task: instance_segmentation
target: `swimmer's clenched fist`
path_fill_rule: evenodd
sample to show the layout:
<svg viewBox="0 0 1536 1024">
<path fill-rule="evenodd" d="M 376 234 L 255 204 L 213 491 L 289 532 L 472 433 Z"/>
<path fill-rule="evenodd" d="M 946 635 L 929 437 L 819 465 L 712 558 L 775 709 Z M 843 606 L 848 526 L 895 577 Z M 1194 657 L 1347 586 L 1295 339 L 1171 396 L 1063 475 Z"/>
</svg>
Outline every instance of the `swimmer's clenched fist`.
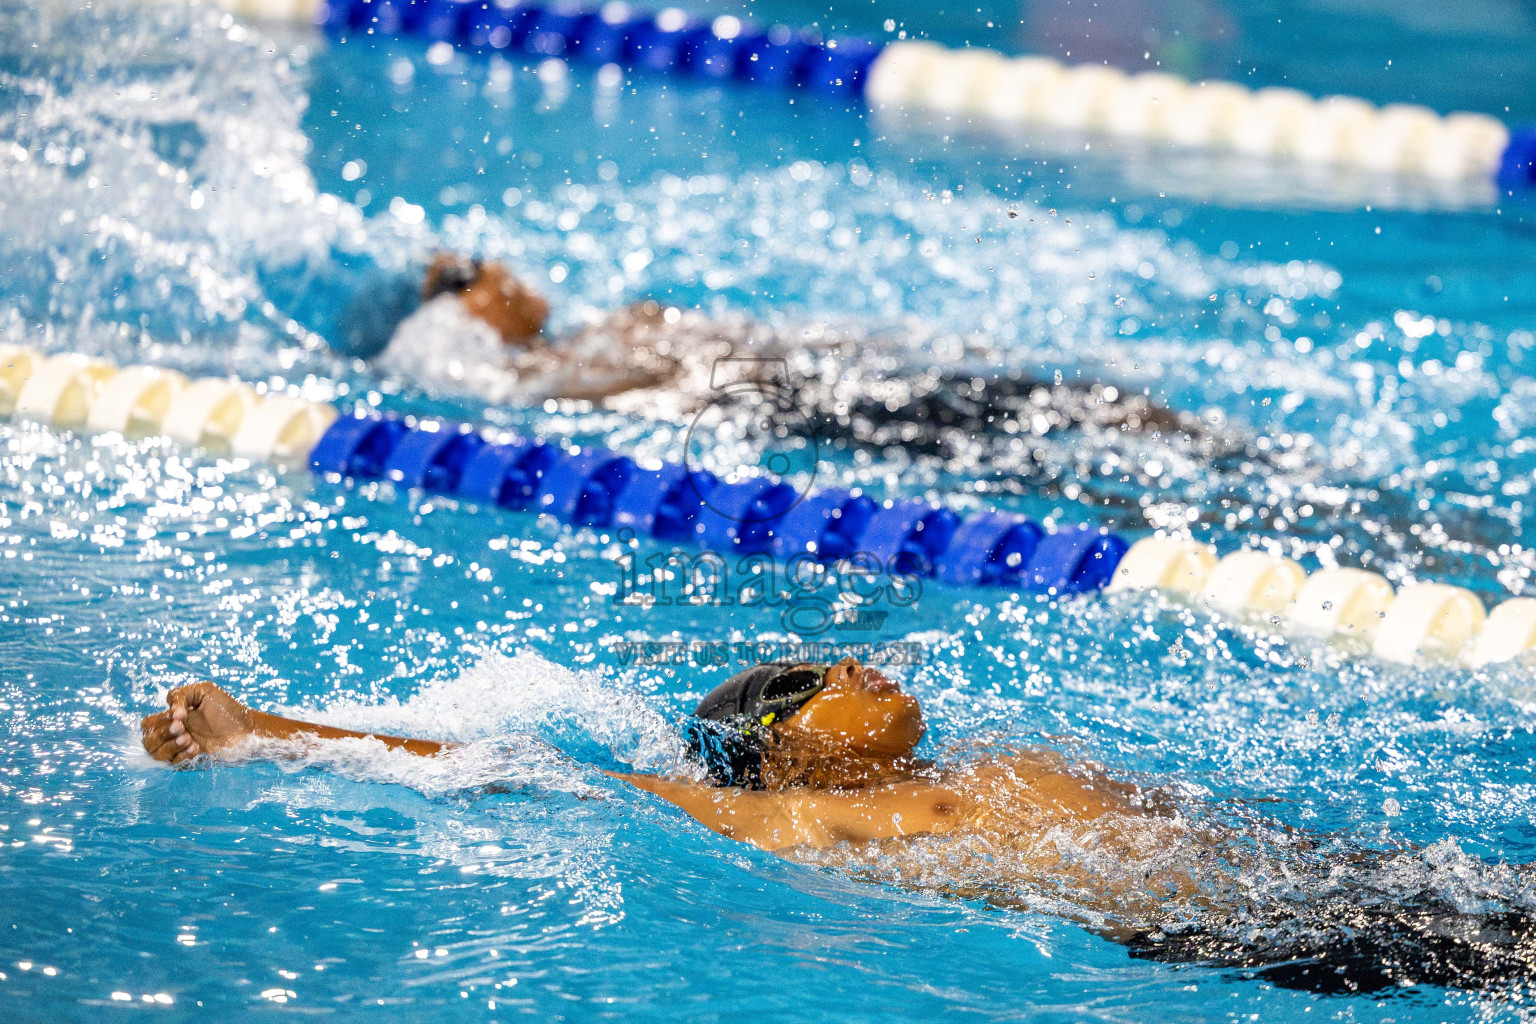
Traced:
<svg viewBox="0 0 1536 1024">
<path fill-rule="evenodd" d="M 251 710 L 215 684 L 200 682 L 171 690 L 167 695 L 168 710 L 144 717 L 141 726 L 144 748 L 157 760 L 180 764 L 206 752 L 216 752 L 254 734 L 256 730 Z"/>
</svg>

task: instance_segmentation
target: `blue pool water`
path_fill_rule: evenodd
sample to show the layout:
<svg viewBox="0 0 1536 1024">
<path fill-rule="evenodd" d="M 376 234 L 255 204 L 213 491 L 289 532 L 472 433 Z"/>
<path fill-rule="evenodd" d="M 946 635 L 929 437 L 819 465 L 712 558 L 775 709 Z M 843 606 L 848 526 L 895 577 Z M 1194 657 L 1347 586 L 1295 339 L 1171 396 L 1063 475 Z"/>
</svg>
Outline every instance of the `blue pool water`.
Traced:
<svg viewBox="0 0 1536 1024">
<path fill-rule="evenodd" d="M 444 243 L 508 259 L 554 297 L 557 323 L 645 295 L 852 340 L 862 372 L 939 361 L 1108 378 L 1257 441 L 1255 458 L 1211 465 L 1175 442 L 1130 439 L 1105 452 L 1070 436 L 942 465 L 839 458 L 829 470 L 880 495 L 924 494 L 1143 531 L 1180 522 L 1227 547 L 1256 540 L 1314 566 L 1336 562 L 1473 587 L 1489 603 L 1531 590 L 1536 237 L 1529 200 L 1379 181 L 1324 179 L 1043 137 L 1002 141 L 970 127 L 897 122 L 783 97 L 497 64 L 402 43 L 333 47 L 304 30 L 248 30 L 215 14 L 111 5 L 86 11 L 0 4 L 0 323 L 8 340 L 301 386 L 312 395 L 591 438 L 648 455 L 675 455 L 681 430 L 667 417 L 505 406 L 380 378 L 293 330 L 295 267 L 344 286 L 358 266 L 399 266 Z M 1516 1020 L 1526 1013 L 1516 994 L 1414 989 L 1376 997 L 1317 997 L 1219 971 L 1141 962 L 1075 924 L 1071 897 L 924 846 L 777 859 L 723 839 L 595 769 L 678 765 L 677 722 L 725 669 L 624 664 L 629 641 L 790 641 L 775 608 L 620 605 L 617 537 L 368 486 L 350 489 L 150 441 L 127 443 L 5 423 L 0 436 L 0 1017 L 26 1021 L 100 1020 L 110 1010 L 227 1018 L 298 1012 L 425 1019 L 1139 1020 Z M 1527 666 L 1398 668 L 1145 597 L 1047 599 L 932 586 L 877 629 L 829 638 L 913 644 L 923 661 L 898 673 L 928 709 L 931 757 L 976 737 L 1057 747 L 1173 792 L 1219 822 L 1253 799 L 1266 815 L 1355 849 L 1415 849 L 1382 874 L 1342 865 L 1329 886 L 1373 885 L 1388 903 L 1428 895 L 1470 911 L 1536 912 L 1530 875 L 1501 865 L 1536 861 L 1536 689 Z M 1489 4 L 1457 20 L 1433 4 L 1222 5 L 1114 5 L 1116 40 L 1185 71 L 1533 117 L 1536 27 L 1519 4 Z M 466 741 L 465 749 L 431 763 L 345 744 L 299 759 L 168 771 L 138 749 L 137 721 L 172 684 L 211 678 L 253 703 L 345 725 Z M 1076 47 L 1070 4 L 946 12 L 911 3 L 835 9 L 787 2 L 753 13 L 882 35 L 886 18 L 915 33 L 1017 49 Z M 1259 900 L 1297 901 L 1282 851 L 1241 879 Z M 1081 849 L 1072 856 L 1107 878 L 1138 867 Z M 885 883 L 903 869 L 925 879 L 917 890 Z"/>
</svg>

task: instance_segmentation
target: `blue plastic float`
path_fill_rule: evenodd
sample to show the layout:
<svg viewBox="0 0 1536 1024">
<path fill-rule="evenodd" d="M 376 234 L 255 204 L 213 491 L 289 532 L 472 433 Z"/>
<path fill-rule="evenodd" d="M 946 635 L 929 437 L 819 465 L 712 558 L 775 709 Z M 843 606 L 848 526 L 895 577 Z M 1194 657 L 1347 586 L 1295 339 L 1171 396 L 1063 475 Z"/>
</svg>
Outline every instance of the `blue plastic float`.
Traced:
<svg viewBox="0 0 1536 1024">
<path fill-rule="evenodd" d="M 485 445 L 466 465 L 455 492 L 456 496 L 499 507 L 517 510 L 529 508 L 539 491 L 544 475 L 558 458 L 559 449 L 541 442 L 515 438 L 512 442 Z"/>
</svg>

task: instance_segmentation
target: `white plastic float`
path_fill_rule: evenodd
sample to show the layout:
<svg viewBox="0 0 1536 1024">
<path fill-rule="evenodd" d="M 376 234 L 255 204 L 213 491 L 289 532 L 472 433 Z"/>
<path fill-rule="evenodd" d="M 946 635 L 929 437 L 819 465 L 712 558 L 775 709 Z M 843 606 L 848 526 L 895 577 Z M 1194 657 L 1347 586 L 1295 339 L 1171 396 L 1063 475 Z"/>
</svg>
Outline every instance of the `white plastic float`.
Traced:
<svg viewBox="0 0 1536 1024">
<path fill-rule="evenodd" d="M 929 108 L 944 112 L 955 112 L 974 109 L 977 102 L 993 90 L 996 73 L 1008 63 L 1001 55 L 985 50 L 965 50 L 956 55 L 954 59 L 934 63 L 933 68 L 943 73 L 926 79 L 922 87 Z M 922 59 L 931 60 L 932 54 L 925 53 Z"/>
<path fill-rule="evenodd" d="M 1324 569 L 1308 576 L 1296 561 L 1255 550 L 1238 551 L 1218 560 L 1208 546 L 1189 539 L 1155 536 L 1140 540 L 1127 551 L 1106 591 L 1156 590 L 1196 598 L 1212 608 L 1231 615 L 1261 615 L 1297 634 L 1367 640 L 1377 658 L 1406 665 L 1422 660 L 1458 662 L 1477 668 L 1518 658 L 1536 650 L 1536 598 L 1516 598 L 1502 603 L 1489 615 L 1476 595 L 1464 588 L 1438 583 L 1411 584 L 1398 593 L 1382 575 L 1355 568 Z"/>
<path fill-rule="evenodd" d="M 1404 588 L 1386 609 L 1375 635 L 1372 651 L 1381 659 L 1406 664 L 1412 663 L 1422 656 L 1434 660 L 1456 660 L 1472 642 L 1486 620 L 1486 613 L 1477 596 L 1465 589 L 1440 583 L 1422 583 Z"/>
<path fill-rule="evenodd" d="M 931 72 L 941 64 L 949 51 L 936 44 L 916 42 L 904 45 L 895 53 L 889 47 L 870 68 L 866 81 L 866 95 L 870 102 L 886 106 L 900 106 L 915 98 L 920 90 L 927 88 Z M 998 64 L 1008 63 L 1001 56 L 994 54 Z"/>
<path fill-rule="evenodd" d="M 19 395 L 34 366 L 42 357 L 32 349 L 13 345 L 0 345 L 0 415 L 10 416 L 14 413 Z"/>
<path fill-rule="evenodd" d="M 1199 593 L 1217 563 L 1216 555 L 1210 547 L 1190 540 L 1161 537 L 1148 537 L 1132 546 L 1121 561 L 1106 589 L 1111 591 L 1160 589 L 1181 593 Z"/>
<path fill-rule="evenodd" d="M 1225 81 L 1192 83 L 1158 71 L 1127 75 L 1101 65 L 1069 65 L 1039 56 L 1010 59 L 976 48 L 948 50 L 928 42 L 900 42 L 886 45 L 870 70 L 865 96 L 872 106 L 929 109 L 947 113 L 972 112 L 1003 122 L 1042 125 L 1078 131 L 1104 131 L 1123 137 L 1325 165 L 1349 166 L 1372 171 L 1424 175 L 1443 180 L 1487 179 L 1496 173 L 1509 142 L 1509 129 L 1495 117 L 1465 112 L 1443 116 L 1425 107 L 1399 103 L 1379 108 L 1360 99 L 1336 96 L 1317 99 L 1290 88 L 1268 88 L 1255 91 Z"/>
<path fill-rule="evenodd" d="M 1488 616 L 1475 642 L 1469 649 L 1466 660 L 1473 668 L 1521 657 L 1536 647 L 1536 598 L 1515 598 L 1496 606 Z"/>
<path fill-rule="evenodd" d="M 1202 599 L 1212 607 L 1230 614 L 1271 614 L 1280 612 L 1289 607 L 1305 581 L 1305 571 L 1294 560 L 1255 550 L 1244 550 L 1229 555 L 1219 560 L 1208 576 L 1201 592 Z"/>
<path fill-rule="evenodd" d="M 276 21 L 312 24 L 323 0 L 216 0 L 217 6 L 240 16 L 260 21 Z"/>
<path fill-rule="evenodd" d="M 1022 58 L 1005 62 L 992 73 L 992 92 L 977 97 L 976 111 L 1002 124 L 1037 122 L 1043 118 L 1053 97 L 1059 93 L 1065 76 L 1064 68 L 1057 62 L 1042 58 Z M 912 105 L 922 106 L 920 102 Z"/>
<path fill-rule="evenodd" d="M 1359 163 L 1366 157 L 1360 145 L 1370 136 L 1377 119 L 1376 108 L 1365 101 L 1343 96 L 1330 96 L 1317 102 L 1310 116 L 1295 126 L 1289 152 L 1292 158 L 1304 163 L 1325 165 Z"/>
<path fill-rule="evenodd" d="M 225 379 L 205 378 L 191 383 L 174 397 L 166 411 L 162 425 L 163 433 L 176 440 L 192 445 L 209 445 L 227 448 L 239 429 L 247 411 L 256 403 L 257 394 L 249 384 Z"/>
<path fill-rule="evenodd" d="M 1113 134 L 1130 138 L 1156 139 L 1165 137 L 1187 101 L 1187 94 L 1191 88 L 1188 83 L 1174 76 L 1156 72 L 1150 72 L 1127 77 L 1118 95 L 1109 98 L 1111 107 L 1105 128 Z"/>
<path fill-rule="evenodd" d="M 1042 108 L 1038 117 L 1044 124 L 1068 130 L 1102 131 L 1107 128 L 1117 109 L 1118 98 L 1124 93 L 1128 76 L 1120 70 L 1096 65 L 1083 65 L 1048 80 L 1042 91 Z"/>
<path fill-rule="evenodd" d="M 115 432 L 133 436 L 140 436 L 158 433 L 171 402 L 187 385 L 187 378 L 179 372 L 144 366 L 131 366 L 123 369 L 106 382 L 91 406 L 86 422 L 87 429 L 97 432 Z"/>
<path fill-rule="evenodd" d="M 1499 168 L 1510 141 L 1510 134 L 1506 126 L 1497 119 L 1478 114 L 1464 114 L 1456 113 L 1445 118 L 1443 127 L 1448 139 L 1445 145 L 1436 148 L 1430 155 L 1429 173 L 1448 177 L 1469 177 L 1484 173 L 1484 168 Z"/>
<path fill-rule="evenodd" d="M 63 427 L 78 427 L 85 423 L 92 403 L 105 384 L 117 371 L 115 366 L 102 360 L 73 354 L 64 354 L 33 361 L 28 375 L 22 384 L 16 397 L 14 413 L 18 417 L 46 422 Z"/>
<path fill-rule="evenodd" d="M 1230 144 L 1236 126 L 1246 110 L 1250 93 L 1245 88 L 1222 82 L 1202 82 L 1192 89 L 1185 102 L 1170 112 L 1166 125 L 1167 138 L 1174 143 L 1188 147 L 1207 147 Z"/>
<path fill-rule="evenodd" d="M 248 457 L 287 461 L 306 457 L 339 414 L 333 405 L 281 395 L 266 397 L 245 412 L 241 423 L 231 440 L 231 448 L 234 454 Z"/>
<path fill-rule="evenodd" d="M 1250 94 L 1245 103 L 1240 104 L 1230 140 L 1233 151 L 1253 156 L 1288 156 L 1294 142 L 1302 133 L 1305 124 L 1314 116 L 1317 104 L 1311 97 L 1294 89 L 1266 88 Z"/>
<path fill-rule="evenodd" d="M 235 380 L 208 378 L 192 381 L 179 372 L 146 366 L 133 366 L 120 370 L 107 361 L 70 354 L 46 357 L 20 346 L 4 346 L 0 348 L 0 411 L 66 428 L 84 426 L 93 432 L 113 432 L 137 436 L 160 433 L 186 443 L 225 448 L 242 456 L 286 462 L 305 459 L 339 414 L 333 405 L 285 395 L 259 397 L 252 386 Z"/>
<path fill-rule="evenodd" d="M 1387 607 L 1395 598 L 1395 590 L 1385 578 L 1369 571 L 1348 567 L 1322 570 L 1307 578 L 1289 612 L 1289 624 L 1295 631 L 1328 637 L 1339 636 L 1372 637 Z"/>
</svg>

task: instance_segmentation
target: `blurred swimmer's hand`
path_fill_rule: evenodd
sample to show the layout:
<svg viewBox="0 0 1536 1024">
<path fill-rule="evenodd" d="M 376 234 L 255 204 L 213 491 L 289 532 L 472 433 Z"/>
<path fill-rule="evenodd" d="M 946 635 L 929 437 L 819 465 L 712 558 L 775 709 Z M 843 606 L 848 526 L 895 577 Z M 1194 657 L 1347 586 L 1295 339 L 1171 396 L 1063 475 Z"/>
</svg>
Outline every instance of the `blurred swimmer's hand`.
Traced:
<svg viewBox="0 0 1536 1024">
<path fill-rule="evenodd" d="M 147 716 L 141 722 L 142 739 L 145 749 L 157 760 L 180 764 L 205 752 L 213 753 L 257 733 L 252 711 L 216 685 L 205 681 L 171 690 L 167 695 L 168 710 Z"/>
</svg>

